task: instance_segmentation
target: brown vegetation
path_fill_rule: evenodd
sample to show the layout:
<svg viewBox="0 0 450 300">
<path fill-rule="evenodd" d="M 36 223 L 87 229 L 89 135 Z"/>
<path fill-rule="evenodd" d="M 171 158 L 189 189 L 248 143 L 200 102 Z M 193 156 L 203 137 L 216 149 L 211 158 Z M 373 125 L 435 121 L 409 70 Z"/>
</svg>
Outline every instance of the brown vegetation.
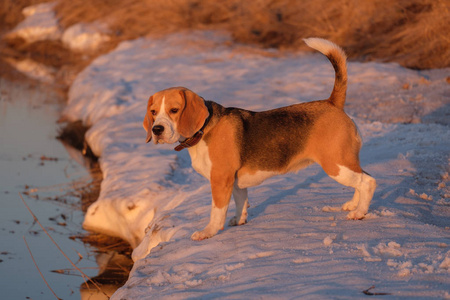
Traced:
<svg viewBox="0 0 450 300">
<path fill-rule="evenodd" d="M 407 67 L 420 69 L 450 67 L 450 21 L 449 2 L 445 0 L 372 0 L 365 1 L 351 0 L 338 0 L 334 1 L 322 0 L 263 0 L 251 1 L 229 0 L 130 0 L 126 1 L 114 0 L 92 0 L 88 2 L 82 0 L 60 1 L 56 8 L 63 26 L 69 26 L 80 21 L 89 22 L 99 20 L 108 23 L 117 42 L 149 34 L 163 34 L 185 29 L 221 29 L 228 30 L 237 42 L 254 44 L 262 46 L 296 50 L 303 47 L 302 38 L 316 36 L 329 39 L 343 46 L 352 58 L 363 60 L 395 61 Z"/>
<path fill-rule="evenodd" d="M 28 6 L 40 3 L 46 1 L 40 0 L 2 0 L 0 3 L 0 34 L 4 34 L 4 31 L 12 29 L 17 23 L 24 19 L 24 17 L 22 14 L 22 9 Z"/>
<path fill-rule="evenodd" d="M 58 41 L 27 44 L 19 40 L 10 40 L 0 46 L 0 55 L 18 58 L 27 56 L 61 70 L 63 78 L 67 72 L 77 73 L 97 55 L 112 50 L 119 42 L 147 35 L 160 35 L 187 29 L 219 29 L 228 31 L 236 42 L 240 43 L 291 50 L 306 49 L 301 38 L 315 36 L 329 39 L 344 47 L 350 58 L 362 61 L 372 60 L 397 62 L 409 68 L 424 69 L 450 67 L 450 6 L 448 0 L 338 0 L 334 1 L 322 0 L 259 0 L 251 1 L 229 0 L 79 0 L 57 0 L 56 10 L 61 26 L 66 28 L 76 23 L 99 21 L 109 25 L 112 41 L 97 52 L 89 56 L 72 53 Z M 21 8 L 48 0 L 5 0 L 0 2 L 0 35 L 13 28 L 23 18 Z"/>
<path fill-rule="evenodd" d="M 24 58 L 30 58 L 39 63 L 42 63 L 57 70 L 57 83 L 61 83 L 63 90 L 70 81 L 65 78 L 73 75 L 78 72 L 87 65 L 93 57 L 83 57 L 81 54 L 72 52 L 63 45 L 61 41 L 39 41 L 32 43 L 27 43 L 20 38 L 8 39 L 3 38 L 6 33 L 11 30 L 20 22 L 24 19 L 22 12 L 22 8 L 49 1 L 47 0 L 0 0 L 0 76 L 13 80 L 24 80 L 24 76 L 5 61 L 5 58 L 11 58 L 14 60 L 20 60 Z"/>
</svg>

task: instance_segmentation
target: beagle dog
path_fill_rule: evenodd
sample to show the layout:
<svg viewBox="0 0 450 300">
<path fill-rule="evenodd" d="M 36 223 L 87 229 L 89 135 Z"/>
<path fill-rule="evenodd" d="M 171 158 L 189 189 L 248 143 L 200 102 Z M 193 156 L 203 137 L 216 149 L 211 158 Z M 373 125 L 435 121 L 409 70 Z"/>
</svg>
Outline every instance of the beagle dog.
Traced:
<svg viewBox="0 0 450 300">
<path fill-rule="evenodd" d="M 229 221 L 229 225 L 241 225 L 247 223 L 247 211 L 248 203 L 247 188 L 261 184 L 266 179 L 275 175 L 295 172 L 313 163 L 318 163 L 329 176 L 343 185 L 353 187 L 355 191 L 352 199 L 343 205 L 341 209 L 349 211 L 346 219 L 362 219 L 367 212 L 376 187 L 376 180 L 360 168 L 359 155 L 362 142 L 356 126 L 343 110 L 346 96 L 347 82 L 346 55 L 340 47 L 327 40 L 316 38 L 305 39 L 306 44 L 327 56 L 335 71 L 335 83 L 330 97 L 324 100 L 298 104 L 262 112 L 255 112 L 232 107 L 224 107 L 212 101 L 207 101 L 185 87 L 174 87 L 156 93 L 149 98 L 143 125 L 147 133 L 147 143 L 153 139 L 154 143 L 180 143 L 174 150 L 188 149 L 194 169 L 210 181 L 212 193 L 212 206 L 209 224 L 202 230 L 195 233 L 190 237 L 194 240 L 203 240 L 213 236 L 224 227 L 229 202 L 232 194 L 236 205 L 236 215 Z"/>
</svg>

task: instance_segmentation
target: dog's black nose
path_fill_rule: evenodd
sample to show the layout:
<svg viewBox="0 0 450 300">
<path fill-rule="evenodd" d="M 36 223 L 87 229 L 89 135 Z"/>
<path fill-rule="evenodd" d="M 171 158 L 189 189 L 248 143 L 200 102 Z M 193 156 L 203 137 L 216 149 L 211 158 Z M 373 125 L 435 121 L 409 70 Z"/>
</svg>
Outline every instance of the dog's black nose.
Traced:
<svg viewBox="0 0 450 300">
<path fill-rule="evenodd" d="M 162 134 L 164 130 L 164 126 L 160 125 L 156 125 L 152 128 L 152 132 L 157 136 L 161 135 Z"/>
</svg>

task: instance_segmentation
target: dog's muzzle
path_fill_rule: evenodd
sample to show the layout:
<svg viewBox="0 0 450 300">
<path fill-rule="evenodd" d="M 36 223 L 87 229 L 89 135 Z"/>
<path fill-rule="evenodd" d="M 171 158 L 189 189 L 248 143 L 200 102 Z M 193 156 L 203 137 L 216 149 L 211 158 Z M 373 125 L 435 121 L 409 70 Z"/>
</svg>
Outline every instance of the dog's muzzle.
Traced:
<svg viewBox="0 0 450 300">
<path fill-rule="evenodd" d="M 179 140 L 180 136 L 173 127 L 168 121 L 164 119 L 154 123 L 156 123 L 151 129 L 155 144 L 161 143 L 159 144 L 167 143 L 171 144 L 176 142 Z"/>
</svg>

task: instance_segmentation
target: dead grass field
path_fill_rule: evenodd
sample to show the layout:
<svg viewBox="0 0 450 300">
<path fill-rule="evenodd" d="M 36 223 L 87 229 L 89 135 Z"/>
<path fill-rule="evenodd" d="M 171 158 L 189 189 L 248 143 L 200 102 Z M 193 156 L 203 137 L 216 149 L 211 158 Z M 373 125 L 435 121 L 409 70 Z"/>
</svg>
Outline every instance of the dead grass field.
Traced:
<svg viewBox="0 0 450 300">
<path fill-rule="evenodd" d="M 343 46 L 351 59 L 362 61 L 376 60 L 386 62 L 397 62 L 408 68 L 423 69 L 450 67 L 450 2 L 446 0 L 368 0 L 364 1 L 352 0 L 256 0 L 250 1 L 230 0 L 57 0 L 56 10 L 61 26 L 66 28 L 76 23 L 99 21 L 109 25 L 112 42 L 95 55 L 112 50 L 121 41 L 148 35 L 160 35 L 187 29 L 217 29 L 229 31 L 235 42 L 288 50 L 306 49 L 301 38 L 316 36 L 329 39 Z M 8 47 L 3 47 L 0 52 L 2 56 L 16 56 L 25 55 L 55 67 L 70 65 L 79 70 L 89 63 L 90 59 L 82 61 L 78 55 L 72 53 L 57 42 L 46 43 L 24 44 L 19 41 L 8 41 Z M 47 0 L 2 0 L 0 4 L 0 35 L 10 29 L 22 19 L 21 8 Z"/>
<path fill-rule="evenodd" d="M 316 36 L 329 39 L 343 46 L 352 58 L 364 60 L 395 61 L 406 67 L 421 69 L 450 67 L 450 5 L 448 0 L 333 0 L 256 0 L 252 1 L 230 0 L 130 0 L 126 1 L 114 0 L 74 0 L 68 1 L 60 0 L 56 10 L 64 27 L 81 21 L 86 22 L 97 20 L 108 23 L 117 41 L 134 38 L 149 34 L 161 34 L 189 28 L 225 29 L 231 33 L 236 42 L 271 47 L 295 50 L 304 47 L 301 38 Z"/>
</svg>

